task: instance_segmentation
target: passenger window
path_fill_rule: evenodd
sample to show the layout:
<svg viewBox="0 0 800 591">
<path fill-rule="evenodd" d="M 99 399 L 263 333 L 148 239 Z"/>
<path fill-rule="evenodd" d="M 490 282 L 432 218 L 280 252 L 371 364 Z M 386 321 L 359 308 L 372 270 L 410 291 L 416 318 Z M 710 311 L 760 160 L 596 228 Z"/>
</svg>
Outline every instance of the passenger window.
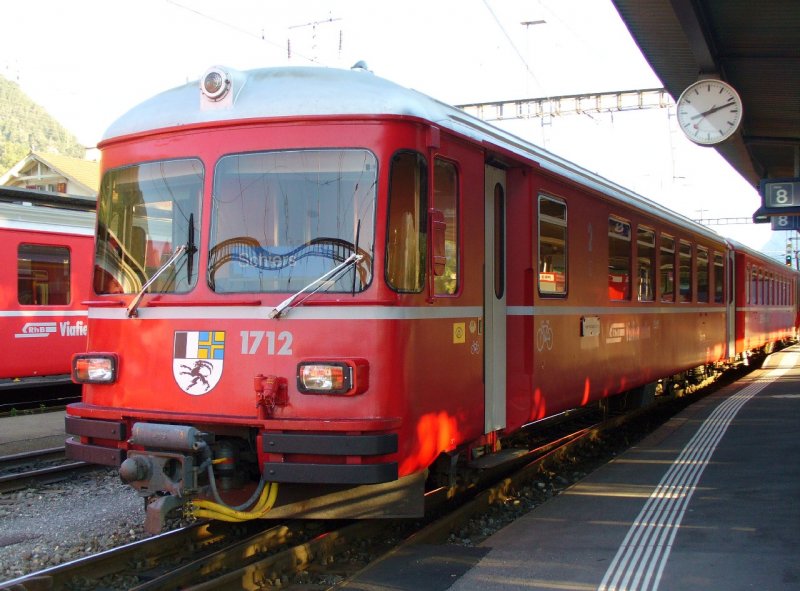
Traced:
<svg viewBox="0 0 800 591">
<path fill-rule="evenodd" d="M 631 248 L 631 230 L 630 223 L 611 217 L 608 226 L 608 250 L 609 254 L 608 273 L 608 292 L 610 300 L 630 300 Z"/>
<path fill-rule="evenodd" d="M 18 302 L 22 305 L 46 306 L 51 305 L 66 305 L 70 303 L 70 250 L 65 247 L 28 244 L 20 244 L 18 248 Z"/>
<path fill-rule="evenodd" d="M 688 242 L 681 240 L 679 247 L 679 288 L 680 302 L 692 302 L 692 292 L 692 245 Z"/>
<path fill-rule="evenodd" d="M 421 292 L 424 286 L 425 272 L 425 246 L 427 215 L 427 165 L 421 154 L 410 152 L 402 152 L 393 156 L 390 175 L 389 202 L 387 241 L 386 282 L 399 292 Z"/>
<path fill-rule="evenodd" d="M 724 303 L 724 258 L 721 253 L 715 252 L 714 255 L 714 303 Z"/>
<path fill-rule="evenodd" d="M 659 270 L 660 276 L 660 298 L 662 302 L 674 302 L 675 280 L 674 272 L 675 264 L 675 253 L 674 238 L 661 234 Z"/>
<path fill-rule="evenodd" d="M 772 273 L 769 273 L 765 276 L 766 282 L 767 293 L 766 302 L 769 306 L 774 304 L 774 277 Z"/>
<path fill-rule="evenodd" d="M 769 306 L 772 302 L 771 295 L 771 275 L 767 272 L 765 272 L 764 277 L 764 304 Z"/>
<path fill-rule="evenodd" d="M 458 220 L 459 216 L 458 203 L 458 179 L 456 167 L 452 163 L 437 159 L 435 163 L 434 178 L 434 201 L 433 206 L 443 212 L 446 226 L 445 235 L 445 254 L 446 258 L 444 274 L 434 278 L 435 295 L 450 295 L 456 293 L 458 286 L 459 254 L 459 231 Z"/>
<path fill-rule="evenodd" d="M 750 278 L 750 303 L 754 305 L 758 303 L 758 288 L 757 271 L 755 267 L 751 267 Z"/>
<path fill-rule="evenodd" d="M 654 301 L 655 277 L 655 232 L 649 229 L 638 227 L 637 232 L 638 296 L 638 301 Z"/>
<path fill-rule="evenodd" d="M 709 290 L 709 267 L 708 250 L 704 248 L 698 247 L 697 252 L 697 301 L 707 303 L 709 302 L 710 295 Z"/>
<path fill-rule="evenodd" d="M 563 295 L 567 293 L 566 277 L 567 273 L 567 209 L 565 203 L 550 197 L 539 195 L 539 215 L 538 290 L 541 295 Z"/>
</svg>

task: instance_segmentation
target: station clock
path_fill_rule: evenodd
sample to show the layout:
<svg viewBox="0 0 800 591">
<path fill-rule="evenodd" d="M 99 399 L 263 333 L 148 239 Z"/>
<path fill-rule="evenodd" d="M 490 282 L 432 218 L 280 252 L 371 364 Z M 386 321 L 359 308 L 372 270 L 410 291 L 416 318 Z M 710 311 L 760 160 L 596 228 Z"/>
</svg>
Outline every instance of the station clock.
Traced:
<svg viewBox="0 0 800 591">
<path fill-rule="evenodd" d="M 733 135 L 741 124 L 743 111 L 741 98 L 734 88 L 726 82 L 716 79 L 702 79 L 692 84 L 683 91 L 677 102 L 677 118 L 680 128 L 691 141 L 704 146 L 712 146 L 725 141 Z"/>
</svg>

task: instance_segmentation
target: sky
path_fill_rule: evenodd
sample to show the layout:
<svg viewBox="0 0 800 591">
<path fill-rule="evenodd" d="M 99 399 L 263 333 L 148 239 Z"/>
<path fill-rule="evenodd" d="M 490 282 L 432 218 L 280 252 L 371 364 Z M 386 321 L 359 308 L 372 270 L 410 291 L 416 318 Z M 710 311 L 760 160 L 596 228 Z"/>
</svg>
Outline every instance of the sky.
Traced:
<svg viewBox="0 0 800 591">
<path fill-rule="evenodd" d="M 609 0 L 404 0 L 403 4 L 365 0 L 225 0 L 38 0 L 34 6 L 18 1 L 4 4 L 4 31 L 0 39 L 0 74 L 15 82 L 86 145 L 95 146 L 115 118 L 154 94 L 199 78 L 212 64 L 242 69 L 291 65 L 348 68 L 362 59 L 375 74 L 452 104 L 595 92 L 656 88 L 662 85 L 647 64 Z M 501 122 L 502 127 L 693 219 L 750 217 L 760 204 L 758 193 L 712 149 L 693 145 L 675 126 L 673 108 Z M 760 250 L 773 234 L 767 224 L 712 226 L 720 233 Z"/>
</svg>

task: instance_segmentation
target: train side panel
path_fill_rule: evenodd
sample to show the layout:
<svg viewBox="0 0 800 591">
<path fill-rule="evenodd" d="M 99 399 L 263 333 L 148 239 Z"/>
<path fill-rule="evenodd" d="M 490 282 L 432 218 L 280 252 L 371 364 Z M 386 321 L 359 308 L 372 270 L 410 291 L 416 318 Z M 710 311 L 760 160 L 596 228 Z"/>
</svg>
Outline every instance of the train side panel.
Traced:
<svg viewBox="0 0 800 591">
<path fill-rule="evenodd" d="M 726 359 L 725 242 L 666 222 L 643 211 L 614 202 L 553 177 L 535 173 L 509 176 L 520 185 L 517 191 L 510 187 L 509 243 L 516 246 L 509 253 L 510 299 L 509 312 L 509 429 L 650 383 L 665 376 Z"/>
<path fill-rule="evenodd" d="M 92 256 L 91 214 L 55 213 L 57 221 L 52 229 L 45 229 L 43 224 L 26 224 L 16 213 L 32 207 L 2 203 L 5 221 L 0 227 L 0 250 L 7 254 L 6 262 L 0 269 L 0 281 L 5 287 L 0 293 L 0 344 L 6 352 L 0 367 L 0 379 L 10 380 L 9 384 L 42 377 L 63 376 L 69 381 L 72 354 L 85 350 L 87 337 L 87 312 L 84 303 L 90 292 L 90 263 Z M 66 231 L 70 216 L 77 216 L 87 222 L 82 229 L 73 228 L 73 233 Z"/>
<path fill-rule="evenodd" d="M 797 307 L 797 272 L 793 269 L 737 243 L 731 243 L 734 253 L 736 270 L 735 315 L 736 355 L 743 356 L 768 349 L 778 342 L 796 339 Z"/>
</svg>

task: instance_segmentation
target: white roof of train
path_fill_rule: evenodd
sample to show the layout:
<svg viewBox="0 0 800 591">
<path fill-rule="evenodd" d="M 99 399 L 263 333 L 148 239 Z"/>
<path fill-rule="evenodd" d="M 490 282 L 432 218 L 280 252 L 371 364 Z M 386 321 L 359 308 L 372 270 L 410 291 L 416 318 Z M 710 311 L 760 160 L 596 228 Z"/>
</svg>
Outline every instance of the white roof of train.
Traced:
<svg viewBox="0 0 800 591">
<path fill-rule="evenodd" d="M 41 232 L 60 233 L 93 236 L 95 228 L 95 211 L 83 211 L 50 207 L 44 207 L 28 203 L 10 203 L 0 202 L 0 228 Z"/>
<path fill-rule="evenodd" d="M 719 234 L 596 174 L 590 172 L 544 149 L 442 102 L 374 75 L 362 68 L 346 70 L 312 67 L 258 69 L 242 72 L 227 68 L 219 68 L 229 73 L 232 83 L 228 104 L 210 102 L 201 95 L 199 81 L 166 91 L 136 106 L 112 124 L 105 133 L 103 142 L 137 133 L 217 121 L 307 116 L 344 115 L 397 115 L 419 118 L 477 141 L 495 145 L 527 159 L 538 162 L 543 168 L 562 175 L 611 197 L 649 212 L 656 212 L 667 221 L 686 227 L 713 240 L 723 240 Z"/>
<path fill-rule="evenodd" d="M 726 237 L 726 241 L 731 249 L 748 255 L 752 258 L 762 261 L 765 265 L 782 267 L 797 275 L 799 271 L 766 254 L 737 241 Z"/>
</svg>

